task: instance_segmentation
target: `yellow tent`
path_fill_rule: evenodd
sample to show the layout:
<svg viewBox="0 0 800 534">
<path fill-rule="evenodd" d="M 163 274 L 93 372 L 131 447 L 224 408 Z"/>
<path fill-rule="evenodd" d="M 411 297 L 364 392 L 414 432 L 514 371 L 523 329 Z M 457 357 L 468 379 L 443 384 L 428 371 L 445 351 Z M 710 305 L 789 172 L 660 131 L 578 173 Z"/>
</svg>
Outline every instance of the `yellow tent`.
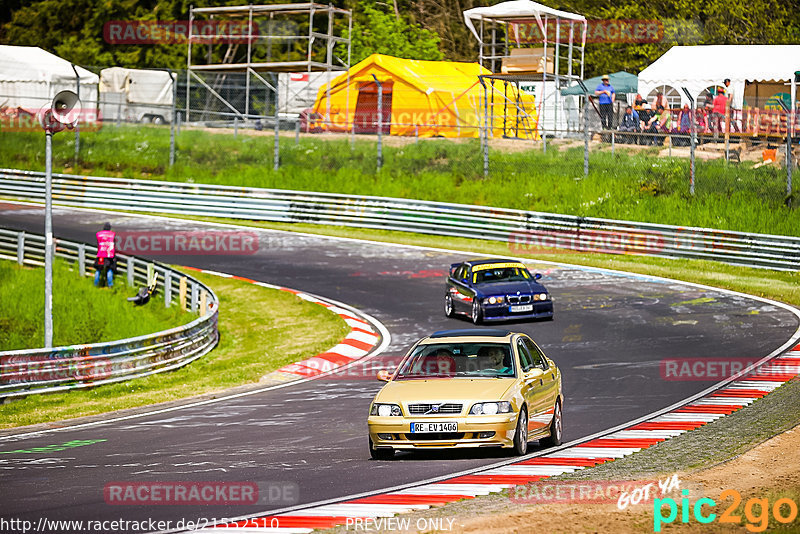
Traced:
<svg viewBox="0 0 800 534">
<path fill-rule="evenodd" d="M 533 95 L 517 90 L 513 82 L 484 79 L 487 89 L 485 93 L 478 76 L 491 73 L 476 63 L 410 60 L 377 54 L 373 54 L 332 80 L 319 89 L 314 108 L 315 118 L 319 120 L 315 126 L 327 131 L 347 132 L 354 128 L 356 133 L 377 133 L 378 94 L 373 74 L 382 84 L 382 128 L 384 134 L 431 137 L 479 137 L 485 114 L 484 95 L 488 94 L 488 113 L 494 136 L 537 138 L 537 115 Z"/>
</svg>

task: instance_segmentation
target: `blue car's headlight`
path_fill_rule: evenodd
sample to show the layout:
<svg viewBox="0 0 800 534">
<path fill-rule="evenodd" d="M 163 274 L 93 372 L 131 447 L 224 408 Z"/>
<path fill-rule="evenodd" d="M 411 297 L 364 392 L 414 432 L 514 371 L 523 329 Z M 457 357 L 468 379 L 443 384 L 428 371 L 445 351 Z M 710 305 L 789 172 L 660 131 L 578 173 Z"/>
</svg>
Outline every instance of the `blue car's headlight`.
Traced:
<svg viewBox="0 0 800 534">
<path fill-rule="evenodd" d="M 534 294 L 533 299 L 537 301 L 544 301 L 548 299 L 548 294 L 546 293 L 542 293 L 538 294 Z"/>
<path fill-rule="evenodd" d="M 503 304 L 504 300 L 504 296 L 492 296 L 485 299 L 484 300 L 484 304 L 488 304 L 492 305 L 497 304 Z"/>
</svg>

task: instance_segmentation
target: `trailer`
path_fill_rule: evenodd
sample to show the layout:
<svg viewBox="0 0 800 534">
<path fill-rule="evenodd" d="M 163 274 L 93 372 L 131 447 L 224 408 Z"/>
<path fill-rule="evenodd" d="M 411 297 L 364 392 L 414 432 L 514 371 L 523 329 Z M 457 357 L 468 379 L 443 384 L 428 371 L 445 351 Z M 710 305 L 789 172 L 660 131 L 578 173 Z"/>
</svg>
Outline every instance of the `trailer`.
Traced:
<svg viewBox="0 0 800 534">
<path fill-rule="evenodd" d="M 162 124 L 170 121 L 173 107 L 173 81 L 169 72 L 158 70 L 132 69 L 114 67 L 100 70 L 100 81 L 99 86 L 101 115 L 105 121 L 143 122 L 147 123 Z"/>
</svg>

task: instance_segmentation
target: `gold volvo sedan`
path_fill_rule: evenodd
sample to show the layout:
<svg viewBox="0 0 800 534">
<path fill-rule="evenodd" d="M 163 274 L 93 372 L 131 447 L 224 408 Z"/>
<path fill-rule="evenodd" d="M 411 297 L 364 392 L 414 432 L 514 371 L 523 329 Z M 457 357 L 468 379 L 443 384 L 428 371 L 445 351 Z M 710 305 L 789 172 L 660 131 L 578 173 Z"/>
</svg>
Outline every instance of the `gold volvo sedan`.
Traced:
<svg viewBox="0 0 800 534">
<path fill-rule="evenodd" d="M 395 450 L 415 450 L 437 448 L 491 447 L 511 448 L 518 455 L 526 454 L 529 440 L 539 440 L 548 445 L 561 444 L 563 396 L 559 369 L 526 334 L 493 329 L 441 330 L 417 342 L 393 372 L 379 371 L 378 379 L 388 382 L 376 395 L 371 405 L 368 419 L 370 455 L 374 459 L 386 460 L 393 458 Z"/>
</svg>

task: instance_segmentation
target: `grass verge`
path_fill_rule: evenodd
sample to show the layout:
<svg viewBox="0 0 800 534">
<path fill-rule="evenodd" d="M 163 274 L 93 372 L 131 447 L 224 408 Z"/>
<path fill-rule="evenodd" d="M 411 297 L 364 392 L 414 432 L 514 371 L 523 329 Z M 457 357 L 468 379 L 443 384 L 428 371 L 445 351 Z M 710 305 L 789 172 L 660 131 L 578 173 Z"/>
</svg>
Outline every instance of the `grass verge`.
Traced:
<svg viewBox="0 0 800 534">
<path fill-rule="evenodd" d="M 483 178 L 483 162 L 478 140 L 427 139 L 419 143 L 384 147 L 384 167 L 377 173 L 375 141 L 359 139 L 352 146 L 345 136 L 303 136 L 297 145 L 289 135 L 281 140 L 280 171 L 273 171 L 273 144 L 270 137 L 261 135 L 232 135 L 185 129 L 177 138 L 178 154 L 176 165 L 168 168 L 169 129 L 156 127 L 106 127 L 96 132 L 84 132 L 81 137 L 81 164 L 73 169 L 74 140 L 67 135 L 54 144 L 54 169 L 70 173 L 190 182 L 402 197 L 630 220 L 776 234 L 800 235 L 800 213 L 785 206 L 786 175 L 781 169 L 770 166 L 754 169 L 751 162 L 732 166 L 722 161 L 698 161 L 695 197 L 688 194 L 688 160 L 660 157 L 651 151 L 596 151 L 590 155 L 590 176 L 583 178 L 583 150 L 579 148 L 543 152 L 522 141 L 518 150 L 491 150 L 489 179 Z M 43 171 L 44 157 L 41 136 L 30 132 L 0 132 L 0 165 Z"/>
<path fill-rule="evenodd" d="M 151 306 L 137 308 L 124 299 L 134 292 L 123 283 L 118 283 L 112 288 L 95 288 L 90 277 L 81 278 L 69 263 L 58 259 L 54 262 L 53 277 L 53 336 L 54 346 L 105 342 L 148 334 L 172 328 L 190 321 L 194 316 L 181 312 L 177 307 Z M 44 268 L 21 267 L 10 260 L 0 260 L 0 286 L 2 293 L 0 300 L 0 351 L 37 348 L 44 345 Z"/>
<path fill-rule="evenodd" d="M 219 345 L 208 355 L 176 371 L 86 390 L 32 396 L 0 405 L 0 429 L 91 415 L 167 401 L 213 392 L 258 381 L 264 374 L 288 364 L 320 353 L 339 342 L 349 330 L 344 320 L 323 307 L 303 300 L 288 292 L 270 289 L 231 279 L 226 279 L 192 271 L 187 273 L 208 285 L 220 298 Z"/>
</svg>

